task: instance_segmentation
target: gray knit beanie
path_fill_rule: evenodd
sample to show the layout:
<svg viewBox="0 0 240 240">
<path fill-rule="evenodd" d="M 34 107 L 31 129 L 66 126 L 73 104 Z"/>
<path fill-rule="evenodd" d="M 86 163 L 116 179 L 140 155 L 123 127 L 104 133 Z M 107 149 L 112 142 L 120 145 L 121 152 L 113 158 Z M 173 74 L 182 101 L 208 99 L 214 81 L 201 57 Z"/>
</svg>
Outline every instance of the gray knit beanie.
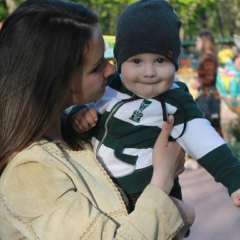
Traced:
<svg viewBox="0 0 240 240">
<path fill-rule="evenodd" d="M 172 7 L 169 3 L 164 0 L 140 0 L 128 6 L 120 16 L 118 20 L 116 32 L 116 38 L 114 50 L 114 54 L 117 64 L 118 71 L 121 72 L 121 64 L 129 58 L 137 54 L 148 53 L 157 53 L 163 55 L 175 64 L 176 71 L 178 68 L 178 59 L 181 49 L 181 43 L 179 34 L 179 30 L 182 24 Z"/>
</svg>

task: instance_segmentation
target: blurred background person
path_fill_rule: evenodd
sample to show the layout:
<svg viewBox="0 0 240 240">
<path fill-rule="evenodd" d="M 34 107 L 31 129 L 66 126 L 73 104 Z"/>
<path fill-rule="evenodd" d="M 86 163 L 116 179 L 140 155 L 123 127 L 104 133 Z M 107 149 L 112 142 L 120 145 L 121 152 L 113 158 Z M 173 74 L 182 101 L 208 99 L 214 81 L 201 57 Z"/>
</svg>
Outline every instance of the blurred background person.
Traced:
<svg viewBox="0 0 240 240">
<path fill-rule="evenodd" d="M 221 126 L 220 111 L 220 96 L 216 88 L 216 78 L 218 66 L 218 62 L 217 49 L 214 40 L 214 36 L 209 30 L 205 30 L 200 32 L 197 37 L 196 45 L 196 49 L 200 54 L 198 66 L 197 70 L 199 87 L 198 86 L 199 94 L 196 100 L 198 103 L 205 116 L 210 122 L 217 132 L 223 137 Z"/>
<path fill-rule="evenodd" d="M 196 50 L 200 53 L 199 57 L 197 71 L 197 79 L 196 84 L 191 87 L 198 89 L 198 94 L 196 100 L 205 117 L 209 120 L 211 124 L 221 137 L 223 137 L 220 120 L 220 96 L 216 88 L 216 78 L 218 66 L 218 60 L 217 49 L 215 43 L 213 34 L 209 30 L 206 30 L 199 32 L 196 41 Z M 185 164 L 185 168 L 190 170 L 194 169 L 198 169 L 200 167 L 196 160 L 192 159 L 189 155 Z"/>
</svg>

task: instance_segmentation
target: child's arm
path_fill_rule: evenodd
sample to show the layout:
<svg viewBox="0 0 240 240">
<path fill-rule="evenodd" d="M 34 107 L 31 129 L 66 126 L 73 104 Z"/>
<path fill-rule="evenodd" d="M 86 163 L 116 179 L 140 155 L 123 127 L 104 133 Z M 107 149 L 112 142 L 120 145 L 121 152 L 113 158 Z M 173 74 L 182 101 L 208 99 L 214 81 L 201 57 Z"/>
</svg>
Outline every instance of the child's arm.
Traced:
<svg viewBox="0 0 240 240">
<path fill-rule="evenodd" d="M 240 207 L 240 189 L 238 189 L 238 190 L 232 193 L 231 196 L 233 203 L 236 207 Z"/>
<path fill-rule="evenodd" d="M 175 121 L 175 126 L 172 130 L 172 136 L 176 138 L 183 129 L 183 123 L 181 119 L 184 110 L 187 117 L 187 126 L 186 130 L 181 138 L 177 139 L 177 141 L 190 156 L 197 160 L 199 164 L 205 168 L 214 178 L 216 182 L 222 183 L 228 190 L 229 195 L 232 199 L 234 205 L 240 208 L 240 162 L 223 139 L 215 130 L 207 120 L 201 117 L 202 115 L 199 108 L 196 105 L 191 96 L 184 91 L 178 91 L 178 98 L 184 108 L 178 108 L 178 111 L 174 113 Z"/>
<path fill-rule="evenodd" d="M 225 144 L 221 146 L 220 146 L 204 156 L 200 159 L 198 161 L 215 179 L 217 182 L 221 182 L 224 186 L 228 188 L 229 195 L 231 196 L 233 203 L 236 207 L 240 207 L 240 162 L 232 152 L 230 148 Z"/>
<path fill-rule="evenodd" d="M 80 110 L 75 114 L 73 116 L 73 122 L 72 120 L 74 130 L 78 132 L 83 133 L 89 130 L 95 126 L 98 119 L 97 113 L 95 109 L 93 108 L 85 107 Z"/>
</svg>

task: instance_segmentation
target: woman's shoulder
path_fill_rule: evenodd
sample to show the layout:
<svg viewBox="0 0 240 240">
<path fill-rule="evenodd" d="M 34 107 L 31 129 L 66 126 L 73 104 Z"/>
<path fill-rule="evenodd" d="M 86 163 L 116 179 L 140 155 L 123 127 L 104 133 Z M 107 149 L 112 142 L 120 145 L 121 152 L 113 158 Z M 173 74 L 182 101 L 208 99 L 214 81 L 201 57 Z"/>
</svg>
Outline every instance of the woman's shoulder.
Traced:
<svg viewBox="0 0 240 240">
<path fill-rule="evenodd" d="M 41 193 L 41 186 L 44 186 L 43 192 L 47 191 L 55 182 L 68 181 L 70 175 L 74 174 L 74 171 L 70 163 L 68 158 L 64 156 L 64 152 L 68 152 L 74 159 L 74 154 L 81 160 L 85 159 L 90 160 L 95 160 L 93 152 L 91 151 L 91 147 L 87 144 L 83 145 L 84 150 L 78 151 L 74 151 L 62 144 L 56 144 L 55 142 L 51 142 L 41 138 L 39 141 L 35 142 L 28 147 L 17 154 L 13 157 L 4 170 L 0 179 L 0 194 L 3 194 L 7 199 L 11 199 L 12 193 L 13 191 L 16 197 L 21 198 L 21 194 L 28 195 L 32 195 L 34 188 L 38 194 Z M 62 152 L 61 148 L 64 149 Z"/>
<path fill-rule="evenodd" d="M 3 172 L 3 179 L 6 172 L 10 173 L 14 169 L 20 169 L 20 165 L 25 165 L 26 170 L 30 165 L 37 164 L 48 167 L 53 167 L 57 166 L 60 162 L 66 161 L 66 157 L 63 155 L 63 151 L 60 149 L 64 149 L 64 151 L 77 155 L 76 154 L 80 155 L 83 154 L 86 156 L 86 152 L 94 156 L 93 152 L 92 151 L 92 146 L 88 143 L 80 142 L 81 146 L 83 150 L 75 151 L 73 150 L 69 147 L 63 144 L 54 142 L 55 141 L 49 141 L 43 138 L 41 138 L 41 139 L 33 143 L 29 146 L 20 152 L 16 154 L 8 164 L 6 168 Z"/>
</svg>

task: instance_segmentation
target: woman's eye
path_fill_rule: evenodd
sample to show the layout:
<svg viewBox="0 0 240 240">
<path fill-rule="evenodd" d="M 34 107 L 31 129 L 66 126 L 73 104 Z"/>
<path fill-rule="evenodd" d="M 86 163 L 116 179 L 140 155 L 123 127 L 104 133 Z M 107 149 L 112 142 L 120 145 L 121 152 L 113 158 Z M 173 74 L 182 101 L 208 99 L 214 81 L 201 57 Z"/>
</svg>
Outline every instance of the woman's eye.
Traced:
<svg viewBox="0 0 240 240">
<path fill-rule="evenodd" d="M 132 61 L 136 64 L 139 64 L 141 62 L 140 59 L 135 59 Z"/>
<path fill-rule="evenodd" d="M 163 58 L 158 58 L 156 62 L 158 63 L 162 63 L 166 60 Z"/>
<path fill-rule="evenodd" d="M 100 64 L 96 66 L 92 71 L 93 72 L 97 72 L 100 68 L 101 65 Z"/>
</svg>

